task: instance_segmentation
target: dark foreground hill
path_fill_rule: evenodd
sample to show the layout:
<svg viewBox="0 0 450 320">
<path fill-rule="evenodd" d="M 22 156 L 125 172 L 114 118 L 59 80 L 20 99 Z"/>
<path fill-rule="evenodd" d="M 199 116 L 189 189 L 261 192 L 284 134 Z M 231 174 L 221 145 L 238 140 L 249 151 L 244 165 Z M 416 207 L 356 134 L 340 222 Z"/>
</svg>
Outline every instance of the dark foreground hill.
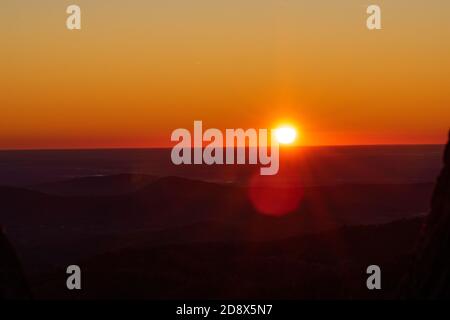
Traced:
<svg viewBox="0 0 450 320">
<path fill-rule="evenodd" d="M 38 273 L 51 267 L 70 264 L 81 259 L 104 252 L 132 246 L 220 242 L 227 243 L 243 243 L 259 241 L 271 241 L 309 234 L 316 234 L 343 226 L 381 224 L 400 219 L 407 219 L 422 215 L 427 212 L 429 199 L 433 186 L 429 184 L 391 185 L 348 185 L 305 188 L 299 207 L 290 214 L 276 217 L 265 215 L 257 211 L 249 199 L 249 189 L 238 186 L 217 184 L 172 177 L 152 181 L 136 191 L 119 195 L 63 196 L 7 187 L 0 188 L 0 201 L 2 205 L 0 220 L 21 257 L 27 273 Z M 275 188 L 268 190 L 274 193 L 290 192 L 285 189 Z M 112 177 L 104 177 L 111 182 Z M 99 177 L 94 182 L 99 183 Z M 71 186 L 76 185 L 72 180 Z"/>
<path fill-rule="evenodd" d="M 79 291 L 67 291 L 64 286 L 65 272 L 64 268 L 57 268 L 50 272 L 34 277 L 33 287 L 36 298 L 67 299 L 249 299 L 357 299 L 393 298 L 397 293 L 398 286 L 408 268 L 422 221 L 418 218 L 379 226 L 359 226 L 343 228 L 315 235 L 308 235 L 267 242 L 226 243 L 218 242 L 163 245 L 136 245 L 75 262 L 83 269 L 83 289 Z M 372 264 L 378 264 L 382 270 L 382 291 L 368 291 L 366 285 L 366 268 Z M 188 236 L 190 230 L 180 229 L 180 235 Z"/>
<path fill-rule="evenodd" d="M 38 187 L 34 190 L 0 187 L 0 218 L 22 262 L 36 298 L 90 299 L 97 298 L 150 298 L 154 299 L 227 298 L 313 299 L 326 298 L 397 298 L 405 278 L 414 289 L 427 287 L 436 296 L 445 296 L 447 291 L 435 288 L 446 283 L 448 268 L 447 247 L 448 221 L 448 166 L 441 176 L 435 191 L 425 239 L 418 254 L 415 247 L 433 188 L 432 184 L 345 185 L 304 188 L 300 190 L 266 186 L 262 194 L 271 196 L 294 192 L 303 194 L 298 206 L 287 215 L 273 216 L 262 214 L 249 197 L 250 187 L 210 183 L 173 177 L 138 179 L 136 185 L 131 175 L 88 178 Z M 75 263 L 82 268 L 82 291 L 68 291 L 65 286 L 65 267 Z M 366 285 L 366 267 L 373 264 L 380 265 L 382 272 L 382 291 L 368 291 Z M 415 256 L 420 257 L 411 270 L 411 262 Z M 449 158 L 447 148 L 446 165 Z"/>
</svg>

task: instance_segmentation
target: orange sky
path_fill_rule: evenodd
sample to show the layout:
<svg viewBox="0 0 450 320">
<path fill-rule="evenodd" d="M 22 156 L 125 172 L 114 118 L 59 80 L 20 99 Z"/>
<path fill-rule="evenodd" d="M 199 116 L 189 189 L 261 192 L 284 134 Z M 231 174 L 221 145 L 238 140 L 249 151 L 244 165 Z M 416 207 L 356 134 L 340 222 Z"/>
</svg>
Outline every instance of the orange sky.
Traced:
<svg viewBox="0 0 450 320">
<path fill-rule="evenodd" d="M 193 120 L 202 120 L 205 127 L 226 128 L 266 128 L 284 120 L 297 124 L 302 130 L 301 143 L 306 145 L 363 144 L 444 143 L 450 123 L 450 50 L 450 3 L 441 1 L 376 1 L 383 9 L 383 31 L 368 31 L 365 27 L 367 1 L 356 0 L 339 1 L 277 1 L 273 0 L 221 1 L 195 0 L 121 1 L 117 0 L 75 1 L 82 9 L 82 31 L 70 31 L 65 28 L 66 8 L 72 1 L 45 0 L 41 1 L 2 0 L 0 4 L 0 35 L 2 42 L 0 53 L 0 149 L 45 148 L 144 147 L 169 146 L 171 130 L 182 127 L 192 128 Z"/>
</svg>

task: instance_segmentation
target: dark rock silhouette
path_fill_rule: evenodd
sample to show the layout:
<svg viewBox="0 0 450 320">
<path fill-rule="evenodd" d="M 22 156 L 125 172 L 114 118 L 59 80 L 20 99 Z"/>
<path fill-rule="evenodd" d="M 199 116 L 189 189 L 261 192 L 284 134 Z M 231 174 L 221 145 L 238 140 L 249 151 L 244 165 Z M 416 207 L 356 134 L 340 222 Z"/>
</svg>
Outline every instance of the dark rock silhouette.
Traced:
<svg viewBox="0 0 450 320">
<path fill-rule="evenodd" d="M 425 299 L 446 298 L 450 297 L 450 131 L 449 133 L 449 141 L 444 152 L 444 166 L 438 178 L 432 198 L 431 203 L 431 211 L 427 219 L 423 229 L 423 233 L 417 250 L 417 254 L 413 265 L 412 270 L 406 285 L 406 297 L 416 299 Z"/>
<path fill-rule="evenodd" d="M 25 277 L 18 259 L 13 248 L 2 232 L 0 227 L 0 299 L 29 299 L 31 296 Z"/>
</svg>

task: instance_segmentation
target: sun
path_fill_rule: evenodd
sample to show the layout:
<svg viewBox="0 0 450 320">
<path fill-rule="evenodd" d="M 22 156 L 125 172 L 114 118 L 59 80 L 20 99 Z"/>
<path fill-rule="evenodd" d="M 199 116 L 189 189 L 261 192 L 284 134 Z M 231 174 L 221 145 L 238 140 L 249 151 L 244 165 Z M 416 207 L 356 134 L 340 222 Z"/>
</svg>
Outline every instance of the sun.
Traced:
<svg viewBox="0 0 450 320">
<path fill-rule="evenodd" d="M 297 136 L 297 131 L 294 127 L 288 126 L 282 126 L 275 129 L 275 137 L 279 144 L 292 144 L 295 140 Z"/>
</svg>

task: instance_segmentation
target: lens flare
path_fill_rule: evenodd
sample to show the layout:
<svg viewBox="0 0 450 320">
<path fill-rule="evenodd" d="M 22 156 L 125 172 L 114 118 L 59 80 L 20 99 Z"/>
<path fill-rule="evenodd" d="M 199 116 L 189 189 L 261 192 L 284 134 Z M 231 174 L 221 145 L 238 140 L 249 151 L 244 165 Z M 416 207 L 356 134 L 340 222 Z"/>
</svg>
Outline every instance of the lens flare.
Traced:
<svg viewBox="0 0 450 320">
<path fill-rule="evenodd" d="M 297 185 L 288 187 L 286 184 L 286 177 L 266 176 L 255 175 L 251 179 L 249 185 L 249 198 L 254 208 L 258 213 L 274 217 L 277 217 L 292 213 L 298 210 L 303 197 L 303 188 Z"/>
</svg>

